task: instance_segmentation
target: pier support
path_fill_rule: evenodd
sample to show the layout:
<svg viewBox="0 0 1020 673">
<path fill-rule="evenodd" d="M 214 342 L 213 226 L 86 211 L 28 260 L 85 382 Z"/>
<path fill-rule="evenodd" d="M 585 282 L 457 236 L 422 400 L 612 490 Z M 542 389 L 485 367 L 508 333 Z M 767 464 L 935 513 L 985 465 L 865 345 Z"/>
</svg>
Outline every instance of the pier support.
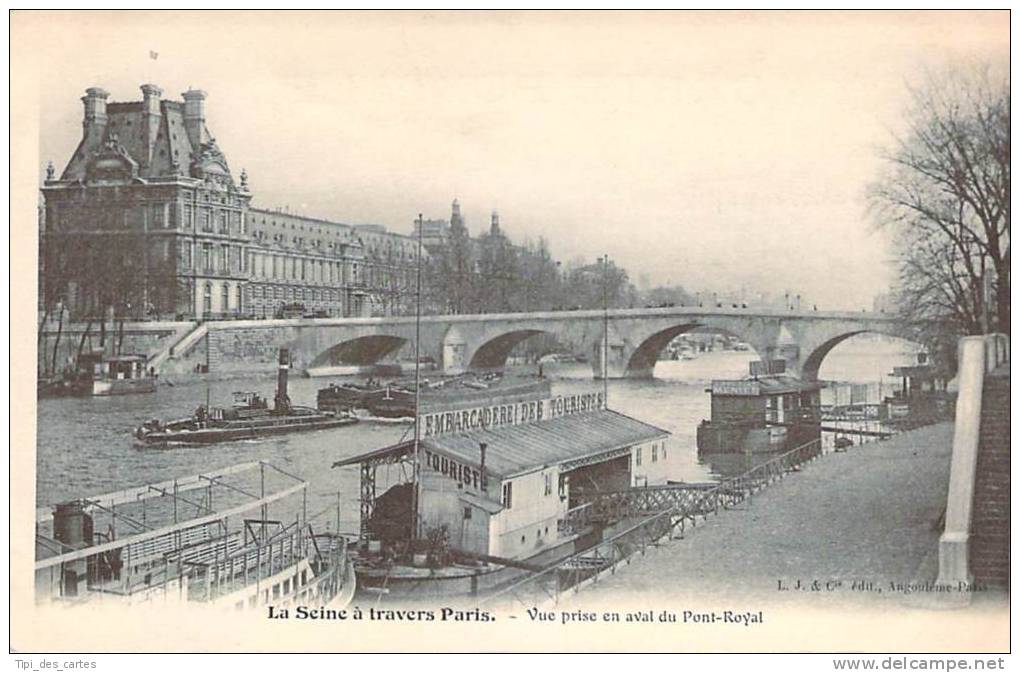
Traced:
<svg viewBox="0 0 1020 673">
<path fill-rule="evenodd" d="M 649 368 L 644 368 L 640 371 L 629 370 L 633 349 L 628 349 L 627 344 L 611 330 L 609 334 L 608 345 L 600 338 L 593 346 L 593 351 L 591 359 L 594 379 L 602 380 L 604 373 L 608 379 L 632 378 L 653 378 L 654 364 Z M 606 357 L 607 365 L 604 369 L 603 356 Z"/>
</svg>

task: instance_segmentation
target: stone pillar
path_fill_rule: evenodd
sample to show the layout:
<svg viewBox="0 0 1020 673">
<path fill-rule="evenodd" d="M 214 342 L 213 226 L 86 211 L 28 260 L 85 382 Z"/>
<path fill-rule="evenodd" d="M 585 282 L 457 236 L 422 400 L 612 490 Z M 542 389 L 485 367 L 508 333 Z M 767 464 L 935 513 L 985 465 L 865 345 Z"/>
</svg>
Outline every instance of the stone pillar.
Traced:
<svg viewBox="0 0 1020 673">
<path fill-rule="evenodd" d="M 962 337 L 959 347 L 958 395 L 944 531 L 939 542 L 939 584 L 955 585 L 972 581 L 969 565 L 969 541 L 978 452 L 985 362 L 985 338 L 981 336 Z M 969 592 L 951 592 L 969 597 Z"/>
<path fill-rule="evenodd" d="M 628 378 L 653 378 L 654 365 L 650 368 L 628 371 L 633 349 L 610 326 L 608 338 L 608 349 L 604 345 L 602 337 L 595 342 L 591 359 L 594 379 L 603 379 L 603 356 L 607 355 L 606 377 L 610 379 Z"/>
<path fill-rule="evenodd" d="M 447 332 L 442 341 L 442 357 L 441 366 L 444 374 L 453 375 L 459 374 L 465 371 L 467 364 L 465 361 L 466 353 L 466 342 L 456 326 L 452 326 Z"/>
</svg>

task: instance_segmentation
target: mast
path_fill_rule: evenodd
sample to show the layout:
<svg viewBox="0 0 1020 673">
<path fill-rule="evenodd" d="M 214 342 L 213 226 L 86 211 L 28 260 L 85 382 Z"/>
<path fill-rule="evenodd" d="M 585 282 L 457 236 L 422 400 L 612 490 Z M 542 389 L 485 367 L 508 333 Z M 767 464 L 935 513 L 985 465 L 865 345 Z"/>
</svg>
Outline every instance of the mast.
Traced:
<svg viewBox="0 0 1020 673">
<path fill-rule="evenodd" d="M 420 494 L 420 463 L 419 454 L 420 432 L 420 402 L 421 398 L 420 381 L 421 297 L 422 273 L 423 217 L 420 212 L 417 223 L 418 227 L 416 284 L 415 353 L 415 418 L 414 425 L 413 458 L 412 507 L 412 540 L 419 538 L 419 521 L 418 510 Z"/>
<path fill-rule="evenodd" d="M 608 269 L 609 256 L 606 253 L 603 258 L 603 334 L 602 373 L 604 393 L 604 408 L 608 409 Z"/>
</svg>

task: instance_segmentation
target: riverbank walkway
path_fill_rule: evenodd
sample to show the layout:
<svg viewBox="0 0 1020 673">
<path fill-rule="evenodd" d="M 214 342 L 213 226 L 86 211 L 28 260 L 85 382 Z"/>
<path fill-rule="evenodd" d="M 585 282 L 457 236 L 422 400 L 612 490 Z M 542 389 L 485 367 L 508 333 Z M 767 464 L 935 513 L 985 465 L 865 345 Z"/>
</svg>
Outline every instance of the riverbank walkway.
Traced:
<svg viewBox="0 0 1020 673">
<path fill-rule="evenodd" d="M 978 593 L 968 609 L 936 610 L 920 606 L 934 596 L 924 588 L 937 574 L 938 523 L 946 503 L 954 425 L 945 422 L 823 456 L 740 504 L 688 529 L 683 539 L 667 541 L 563 602 L 563 609 L 603 609 L 609 606 L 719 613 L 723 610 L 781 612 L 809 631 L 787 633 L 779 650 L 808 649 L 901 650 L 906 643 L 892 640 L 880 648 L 874 639 L 884 641 L 908 624 L 890 615 L 910 614 L 913 626 L 928 625 L 929 631 L 911 633 L 938 650 L 941 646 L 925 637 L 946 630 L 947 637 L 959 636 L 955 642 L 943 641 L 947 650 L 971 641 L 1008 643 L 1008 607 L 1005 593 Z M 853 631 L 822 631 L 834 610 L 844 617 L 855 614 Z M 967 631 L 974 619 L 984 625 L 977 631 Z M 820 619 L 814 624 L 804 620 L 813 613 Z M 744 649 L 736 641 L 723 649 Z M 858 638 L 870 631 L 872 640 Z"/>
</svg>

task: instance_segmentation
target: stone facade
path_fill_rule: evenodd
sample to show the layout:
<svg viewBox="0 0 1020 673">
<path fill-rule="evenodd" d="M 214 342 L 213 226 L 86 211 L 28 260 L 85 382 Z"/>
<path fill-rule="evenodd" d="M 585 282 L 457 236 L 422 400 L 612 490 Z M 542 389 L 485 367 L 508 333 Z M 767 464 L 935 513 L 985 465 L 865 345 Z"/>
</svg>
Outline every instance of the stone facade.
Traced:
<svg viewBox="0 0 1020 673">
<path fill-rule="evenodd" d="M 272 317 L 284 309 L 333 317 L 383 315 L 405 312 L 412 295 L 417 246 L 411 237 L 388 233 L 382 227 L 364 228 L 254 207 L 245 172 L 236 178 L 205 124 L 205 92 L 189 89 L 181 101 L 165 100 L 159 87 L 146 84 L 141 102 L 108 102 L 109 93 L 96 87 L 85 91 L 82 140 L 58 179 L 51 166 L 42 190 L 44 204 L 40 219 L 40 298 L 44 312 L 64 307 L 72 318 L 98 317 L 111 314 L 139 318 L 211 319 L 215 318 Z"/>
</svg>

